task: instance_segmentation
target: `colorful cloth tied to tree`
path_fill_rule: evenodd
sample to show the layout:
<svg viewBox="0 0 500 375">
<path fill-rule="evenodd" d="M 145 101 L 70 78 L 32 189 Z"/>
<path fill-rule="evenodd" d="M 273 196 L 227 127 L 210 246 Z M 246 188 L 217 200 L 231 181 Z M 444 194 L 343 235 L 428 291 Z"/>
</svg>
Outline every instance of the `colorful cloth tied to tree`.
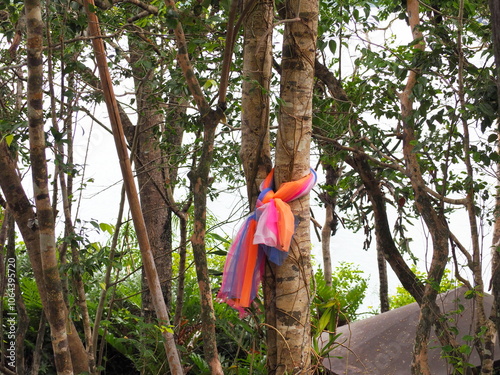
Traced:
<svg viewBox="0 0 500 375">
<path fill-rule="evenodd" d="M 275 264 L 281 265 L 288 255 L 292 237 L 295 230 L 295 218 L 288 203 L 309 193 L 315 184 L 317 179 L 315 171 L 311 168 L 310 174 L 296 181 L 286 182 L 282 184 L 278 190 L 274 192 L 274 168 L 260 186 L 260 192 L 256 205 L 256 210 L 250 214 L 238 232 L 229 250 L 224 269 L 222 284 L 218 297 L 239 311 L 240 315 L 244 315 L 244 308 L 249 307 L 256 295 L 264 270 L 266 257 Z"/>
</svg>

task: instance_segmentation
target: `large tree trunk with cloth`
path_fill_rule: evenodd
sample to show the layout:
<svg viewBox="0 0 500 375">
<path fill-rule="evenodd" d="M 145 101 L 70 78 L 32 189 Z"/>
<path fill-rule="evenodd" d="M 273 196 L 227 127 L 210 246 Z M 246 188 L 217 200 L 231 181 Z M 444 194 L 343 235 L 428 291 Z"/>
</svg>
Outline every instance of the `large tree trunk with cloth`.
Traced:
<svg viewBox="0 0 500 375">
<path fill-rule="evenodd" d="M 279 124 L 277 139 L 275 170 L 275 181 L 278 189 L 283 182 L 301 179 L 310 172 L 310 145 L 312 129 L 312 102 L 314 79 L 314 67 L 316 47 L 318 4 L 317 0 L 289 0 L 285 2 L 286 20 L 299 19 L 285 23 L 282 60 Z M 274 278 L 274 299 L 266 308 L 275 309 L 275 320 L 266 322 L 276 329 L 275 342 L 268 342 L 269 351 L 276 353 L 275 358 L 269 358 L 269 374 L 313 373 L 310 368 L 311 352 L 310 304 L 311 300 L 310 279 L 312 272 L 310 254 L 311 248 L 310 233 L 309 196 L 305 196 L 289 203 L 296 218 L 296 228 L 288 256 L 283 265 L 271 267 L 272 275 L 265 276 Z"/>
</svg>

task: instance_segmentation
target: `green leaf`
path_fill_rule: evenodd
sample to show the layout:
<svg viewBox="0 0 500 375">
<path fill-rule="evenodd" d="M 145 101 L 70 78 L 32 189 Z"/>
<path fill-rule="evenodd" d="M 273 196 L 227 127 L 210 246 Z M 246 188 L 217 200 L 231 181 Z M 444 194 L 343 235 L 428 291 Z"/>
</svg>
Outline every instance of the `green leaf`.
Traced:
<svg viewBox="0 0 500 375">
<path fill-rule="evenodd" d="M 321 316 L 318 322 L 317 331 L 318 333 L 323 331 L 326 327 L 330 321 L 332 316 L 332 309 L 327 309 Z"/>
<path fill-rule="evenodd" d="M 10 134 L 9 134 L 4 137 L 4 138 L 7 145 L 8 146 L 10 147 L 11 144 L 14 139 L 14 135 Z"/>
<path fill-rule="evenodd" d="M 222 276 L 223 273 L 221 271 L 214 269 L 208 269 L 208 271 L 209 275 L 214 276 Z"/>
<path fill-rule="evenodd" d="M 213 250 L 206 253 L 212 255 L 227 256 L 228 252 L 224 250 L 220 249 L 216 249 L 218 250 Z"/>
<path fill-rule="evenodd" d="M 219 241 L 223 242 L 224 243 L 229 244 L 231 243 L 228 239 L 223 237 L 216 233 L 212 232 L 211 232 L 207 234 L 207 236 Z M 225 255 L 227 254 L 222 254 Z"/>
<path fill-rule="evenodd" d="M 217 84 L 215 80 L 211 79 L 207 80 L 203 86 L 203 88 L 207 89 L 213 86 L 216 86 Z"/>
<path fill-rule="evenodd" d="M 109 224 L 105 223 L 100 223 L 99 226 L 102 231 L 105 231 L 109 233 L 109 234 L 113 234 L 113 226 Z"/>
<path fill-rule="evenodd" d="M 328 43 L 329 48 L 332 54 L 335 54 L 337 48 L 337 44 L 335 40 L 331 39 Z"/>
</svg>

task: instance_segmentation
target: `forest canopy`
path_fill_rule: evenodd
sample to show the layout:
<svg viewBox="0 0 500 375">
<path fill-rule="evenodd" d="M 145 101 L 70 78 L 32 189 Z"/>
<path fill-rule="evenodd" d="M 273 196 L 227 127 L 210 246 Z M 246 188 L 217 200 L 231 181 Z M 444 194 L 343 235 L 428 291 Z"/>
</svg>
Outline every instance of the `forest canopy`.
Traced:
<svg viewBox="0 0 500 375">
<path fill-rule="evenodd" d="M 445 357 L 456 373 L 471 373 L 470 353 L 479 353 L 482 374 L 493 374 L 499 309 L 498 243 L 500 236 L 498 177 L 498 95 L 500 56 L 500 4 L 475 0 L 420 1 L 350 0 L 219 1 L 7 0 L 0 2 L 0 255 L 1 372 L 7 374 L 273 374 L 326 373 L 322 358 L 333 354 L 341 342 L 335 328 L 358 319 L 369 281 L 379 283 L 377 314 L 390 310 L 388 275 L 394 275 L 401 287 L 391 306 L 416 301 L 421 309 L 408 374 L 430 374 L 426 353 L 432 326 L 437 334 Z M 311 193 L 283 203 L 292 215 L 293 239 L 281 252 L 279 265 L 269 258 L 267 244 L 255 243 L 249 273 L 257 275 L 251 303 L 239 312 L 217 299 L 227 259 L 235 254 L 234 235 L 244 219 L 271 201 L 276 205 L 280 185 L 306 177 L 313 168 L 319 179 Z M 463 285 L 477 310 L 466 348 L 437 302 L 440 291 Z M 368 280 L 356 264 L 338 262 L 339 234 L 362 233 L 365 242 L 343 244 L 353 255 L 358 253 L 379 272 Z M 273 169 L 271 195 L 264 199 L 258 188 Z M 415 227 L 422 228 L 426 241 L 411 241 Z M 487 292 L 494 296 L 491 313 L 482 301 Z M 328 344 L 319 338 L 327 331 Z"/>
</svg>

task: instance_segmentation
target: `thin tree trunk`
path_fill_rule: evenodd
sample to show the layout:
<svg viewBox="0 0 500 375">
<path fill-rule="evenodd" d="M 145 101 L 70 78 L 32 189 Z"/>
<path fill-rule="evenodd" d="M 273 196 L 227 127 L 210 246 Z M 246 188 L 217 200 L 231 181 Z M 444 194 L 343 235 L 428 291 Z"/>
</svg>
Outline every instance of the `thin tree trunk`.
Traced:
<svg viewBox="0 0 500 375">
<path fill-rule="evenodd" d="M 125 200 L 125 190 L 123 185 L 122 187 L 121 196 L 119 205 L 119 209 L 112 239 L 110 246 L 109 261 L 103 281 L 104 287 L 101 292 L 94 319 L 94 328 L 92 340 L 92 347 L 93 351 L 92 355 L 97 364 L 97 355 L 99 332 L 100 323 L 103 315 L 107 296 L 110 285 L 111 275 L 113 268 L 113 262 L 120 233 L 122 222 Z"/>
<path fill-rule="evenodd" d="M 177 61 L 183 73 L 188 88 L 195 102 L 200 115 L 203 126 L 203 143 L 198 166 L 193 168 L 189 174 L 193 193 L 194 215 L 194 227 L 191 239 L 201 300 L 202 333 L 205 358 L 213 375 L 223 375 L 222 367 L 218 355 L 215 331 L 215 317 L 207 263 L 205 244 L 207 190 L 210 183 L 209 173 L 213 159 L 215 132 L 219 121 L 223 118 L 226 107 L 225 96 L 233 47 L 235 31 L 234 22 L 236 1 L 231 6 L 221 78 L 221 83 L 219 89 L 219 101 L 216 109 L 212 110 L 202 90 L 189 58 L 187 44 L 182 25 L 179 21 L 174 29 L 177 46 Z M 165 4 L 172 12 L 177 13 L 174 0 L 165 0 Z"/>
<path fill-rule="evenodd" d="M 31 375 L 38 375 L 40 372 L 41 363 L 42 359 L 42 354 L 46 328 L 47 322 L 46 315 L 42 309 L 40 316 L 40 320 L 36 338 L 35 342 L 35 346 L 33 352 L 33 359 L 31 367 Z"/>
<path fill-rule="evenodd" d="M 332 287 L 332 271 L 331 248 L 331 244 L 332 230 L 330 225 L 334 219 L 334 209 L 332 205 L 326 203 L 325 208 L 325 219 L 321 233 L 322 258 L 323 262 L 323 268 L 324 278 L 327 286 Z"/>
<path fill-rule="evenodd" d="M 184 298 L 185 280 L 186 265 L 187 251 L 187 220 L 184 214 L 183 216 L 178 216 L 179 220 L 180 241 L 179 244 L 179 259 L 177 283 L 176 304 L 175 308 L 174 327 L 179 328 L 181 324 Z"/>
<path fill-rule="evenodd" d="M 486 315 L 484 303 L 484 284 L 482 276 L 482 272 L 481 251 L 476 213 L 475 191 L 471 183 L 469 186 L 466 190 L 467 194 L 465 204 L 468 215 L 471 233 L 472 251 L 472 263 L 468 265 L 473 274 L 475 294 L 475 313 L 477 317 L 476 324 L 476 334 L 480 335 L 483 330 L 482 340 L 478 341 L 476 344 L 481 360 L 481 374 L 493 374 L 493 368 L 495 343 L 494 340 L 497 333 L 496 328 L 492 321 Z M 458 69 L 458 96 L 462 110 L 466 111 L 466 104 L 463 73 L 465 60 L 463 50 L 463 31 L 464 9 L 464 1 L 460 0 L 459 4 L 457 46 L 459 60 Z M 462 117 L 461 120 L 463 128 L 463 144 L 464 161 L 469 181 L 474 181 L 474 173 L 471 158 L 469 126 L 466 119 Z"/>
<path fill-rule="evenodd" d="M 40 0 L 25 0 L 25 9 L 27 17 L 28 90 L 27 94 L 30 147 L 30 156 L 32 167 L 33 186 L 39 231 L 40 245 L 43 274 L 49 304 L 47 306 L 47 315 L 51 331 L 52 344 L 55 362 L 58 374 L 73 374 L 73 370 L 66 329 L 66 308 L 63 296 L 56 252 L 54 219 L 49 197 L 47 163 L 46 164 L 44 123 L 42 102 L 43 98 L 42 84 L 43 80 L 42 50 L 43 44 L 43 25 Z"/>
<path fill-rule="evenodd" d="M 160 326 L 169 326 L 170 322 L 157 271 L 155 265 L 141 209 L 135 184 L 122 125 L 108 69 L 106 55 L 97 17 L 90 7 L 94 5 L 92 0 L 84 2 L 88 19 L 90 35 L 94 37 L 92 41 L 97 65 L 101 79 L 105 99 L 112 127 L 121 169 L 135 229 L 150 290 Z M 162 335 L 164 339 L 164 345 L 171 372 L 176 375 L 184 374 L 182 368 L 173 335 L 168 329 L 162 329 Z"/>
<path fill-rule="evenodd" d="M 331 248 L 331 238 L 335 235 L 337 228 L 337 220 L 335 215 L 336 197 L 331 195 L 326 188 L 320 195 L 319 197 L 325 206 L 325 219 L 321 234 L 322 253 L 324 276 L 327 285 L 332 286 L 332 271 Z M 325 186 L 330 188 L 336 186 L 341 175 L 342 167 L 338 166 L 339 165 L 334 166 L 328 162 L 323 162 L 322 165 L 325 172 Z M 331 146 L 325 145 L 321 145 L 322 150 L 325 150 L 330 156 L 334 151 Z"/>
<path fill-rule="evenodd" d="M 5 217 L 8 226 L 7 245 L 7 251 L 6 255 L 8 260 L 13 260 L 14 270 L 9 267 L 10 272 L 14 271 L 14 275 L 7 275 L 14 278 L 15 288 L 15 305 L 16 309 L 15 314 L 16 323 L 17 323 L 15 339 L 16 344 L 15 369 L 17 374 L 24 375 L 26 366 L 24 353 L 25 345 L 25 339 L 29 326 L 29 319 L 22 295 L 19 283 L 19 279 L 17 269 L 17 257 L 15 251 L 16 236 L 15 233 L 15 222 L 14 217 L 9 213 Z"/>
<path fill-rule="evenodd" d="M 497 164 L 497 187 L 495 201 L 495 211 L 494 209 L 495 218 L 492 236 L 492 277 L 491 282 L 492 288 L 492 292 L 494 299 L 494 307 L 491 313 L 491 318 L 494 322 L 499 333 L 500 331 L 500 164 Z M 489 0 L 489 6 L 491 13 L 492 36 L 496 70 L 497 102 L 500 103 L 500 2 L 496 0 Z M 500 106 L 498 107 L 496 124 L 499 137 L 497 152 L 500 152 L 500 135 L 499 131 L 500 121 Z"/>
<path fill-rule="evenodd" d="M 212 162 L 213 154 L 213 147 L 215 132 L 215 128 L 205 127 L 203 145 L 202 155 L 197 169 L 190 172 L 190 178 L 193 189 L 193 198 L 195 222 L 191 241 L 201 299 L 201 311 L 202 329 L 204 344 L 204 351 L 207 363 L 209 364 L 212 374 L 222 375 L 223 373 L 217 350 L 215 327 L 215 316 L 213 306 L 212 293 L 208 271 L 208 267 L 205 247 L 207 190 L 209 185 L 209 169 Z"/>
<path fill-rule="evenodd" d="M 389 311 L 390 307 L 389 305 L 388 286 L 388 280 L 387 267 L 386 263 L 385 256 L 383 249 L 377 246 L 377 260 L 379 275 L 379 294 L 381 310 L 381 313 Z"/>
<path fill-rule="evenodd" d="M 284 182 L 298 179 L 310 173 L 310 147 L 312 128 L 312 104 L 318 13 L 318 2 L 314 0 L 305 1 L 289 0 L 285 2 L 286 19 L 298 20 L 285 23 L 282 60 L 281 87 L 280 97 L 282 102 L 280 107 L 275 169 L 275 180 L 277 189 Z M 298 221 L 289 254 L 282 266 L 274 267 L 276 312 L 276 350 L 277 358 L 275 368 L 269 368 L 271 374 L 311 374 L 311 345 L 310 304 L 311 300 L 310 283 L 312 272 L 310 253 L 310 237 L 309 196 L 305 196 L 289 203 L 291 208 Z"/>
<path fill-rule="evenodd" d="M 424 294 L 424 287 L 422 283 L 408 266 L 401 255 L 394 241 L 388 220 L 385 202 L 383 192 L 381 191 L 379 182 L 374 176 L 366 159 L 362 153 L 353 158 L 348 158 L 347 161 L 358 173 L 365 187 L 373 208 L 377 248 L 377 254 L 380 250 L 384 252 L 384 259 L 388 261 L 403 286 L 415 299 L 420 304 Z"/>
</svg>

